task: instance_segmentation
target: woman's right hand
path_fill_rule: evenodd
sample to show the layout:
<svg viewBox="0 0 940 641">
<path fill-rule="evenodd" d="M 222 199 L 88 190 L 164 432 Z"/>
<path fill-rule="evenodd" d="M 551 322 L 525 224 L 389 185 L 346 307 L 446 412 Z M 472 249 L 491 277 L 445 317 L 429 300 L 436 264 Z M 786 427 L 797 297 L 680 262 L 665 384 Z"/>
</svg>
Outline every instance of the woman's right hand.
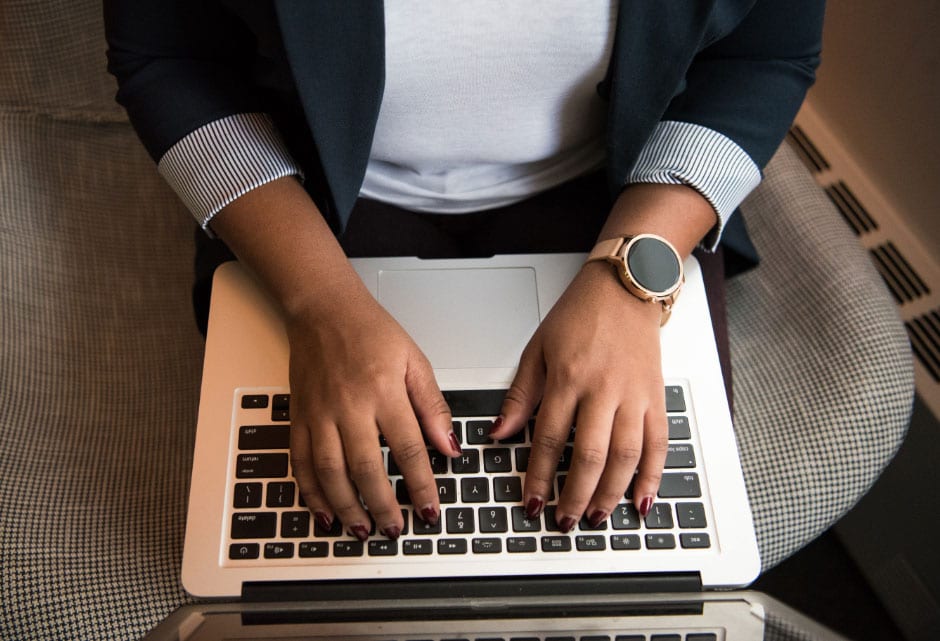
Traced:
<svg viewBox="0 0 940 641">
<path fill-rule="evenodd" d="M 401 326 L 379 305 L 357 275 L 314 203 L 293 176 L 266 183 L 233 201 L 212 219 L 212 228 L 258 277 L 283 310 L 290 344 L 291 432 L 291 462 L 300 492 L 321 527 L 329 528 L 335 517 L 358 539 L 367 538 L 373 519 L 378 530 L 393 539 L 404 529 L 403 517 L 385 467 L 378 437 L 383 435 L 403 476 L 416 514 L 433 523 L 440 515 L 438 495 L 421 429 L 430 445 L 454 457 L 461 451 L 453 435 L 450 411 L 437 385 L 429 361 Z"/>
<path fill-rule="evenodd" d="M 421 426 L 433 448 L 455 457 L 461 450 L 452 430 L 451 414 L 434 378 L 429 361 L 402 327 L 379 305 L 364 287 L 324 306 L 291 315 L 287 324 L 290 347 L 291 429 L 291 465 L 304 499 L 320 526 L 328 529 L 334 517 L 338 517 L 348 532 L 365 541 L 371 528 L 370 515 L 380 533 L 394 540 L 403 530 L 403 516 L 384 464 L 378 435 L 383 435 L 407 487 L 416 514 L 434 524 L 440 516 L 437 486 L 430 465 Z"/>
</svg>

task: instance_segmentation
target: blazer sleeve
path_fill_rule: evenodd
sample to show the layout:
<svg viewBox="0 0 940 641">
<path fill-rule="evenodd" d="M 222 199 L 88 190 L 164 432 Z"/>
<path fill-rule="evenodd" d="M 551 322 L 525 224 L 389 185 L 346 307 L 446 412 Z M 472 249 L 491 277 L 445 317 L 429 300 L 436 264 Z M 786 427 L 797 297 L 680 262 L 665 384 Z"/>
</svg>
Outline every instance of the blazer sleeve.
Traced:
<svg viewBox="0 0 940 641">
<path fill-rule="evenodd" d="M 675 96 L 642 152 L 627 182 L 660 182 L 690 185 L 699 190 L 715 207 L 719 222 L 702 244 L 714 249 L 729 216 L 760 180 L 762 171 L 782 141 L 815 77 L 820 60 L 824 0 L 758 0 L 742 21 L 728 34 L 700 51 L 688 69 L 683 90 Z"/>
<path fill-rule="evenodd" d="M 104 0 L 108 69 L 118 81 L 117 102 L 126 109 L 133 127 L 162 174 L 205 229 L 214 214 L 243 193 L 277 177 L 301 173 L 269 117 L 264 114 L 265 104 L 246 73 L 254 52 L 254 36 L 240 21 L 215 2 L 194 2 L 190 0 Z"/>
</svg>

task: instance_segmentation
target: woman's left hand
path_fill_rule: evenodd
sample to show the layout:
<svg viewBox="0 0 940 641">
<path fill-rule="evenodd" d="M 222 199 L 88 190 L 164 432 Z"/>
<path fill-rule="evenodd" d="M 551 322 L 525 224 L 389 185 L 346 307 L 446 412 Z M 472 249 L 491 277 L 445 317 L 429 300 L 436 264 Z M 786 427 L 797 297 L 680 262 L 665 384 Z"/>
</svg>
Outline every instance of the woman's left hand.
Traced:
<svg viewBox="0 0 940 641">
<path fill-rule="evenodd" d="M 643 517 L 649 511 L 657 493 L 667 452 L 668 438 L 660 349 L 661 305 L 642 301 L 624 289 L 610 263 L 596 262 L 585 264 L 529 341 L 490 437 L 502 439 L 524 427 L 540 401 L 525 480 L 523 501 L 528 517 L 536 518 L 552 495 L 556 469 L 567 444 L 572 427 L 577 427 L 569 471 L 556 511 L 556 521 L 562 532 L 569 532 L 585 514 L 592 526 L 604 521 L 624 498 L 626 487 L 633 481 L 633 500 Z"/>
</svg>

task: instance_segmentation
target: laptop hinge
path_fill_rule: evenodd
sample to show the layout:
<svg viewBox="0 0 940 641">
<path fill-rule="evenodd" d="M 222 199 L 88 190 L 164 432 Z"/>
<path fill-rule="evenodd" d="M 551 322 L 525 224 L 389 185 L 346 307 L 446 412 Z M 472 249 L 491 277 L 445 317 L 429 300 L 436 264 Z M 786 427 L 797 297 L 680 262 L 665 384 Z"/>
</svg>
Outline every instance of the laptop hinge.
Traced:
<svg viewBox="0 0 940 641">
<path fill-rule="evenodd" d="M 245 602 L 326 601 L 352 601 L 398 599 L 432 599 L 443 595 L 456 599 L 513 597 L 521 596 L 532 597 L 548 596 L 671 593 L 691 593 L 703 591 L 700 573 L 651 573 L 647 574 L 589 575 L 481 578 L 474 577 L 410 580 L 355 580 L 303 582 L 247 582 L 243 584 L 241 598 Z"/>
</svg>

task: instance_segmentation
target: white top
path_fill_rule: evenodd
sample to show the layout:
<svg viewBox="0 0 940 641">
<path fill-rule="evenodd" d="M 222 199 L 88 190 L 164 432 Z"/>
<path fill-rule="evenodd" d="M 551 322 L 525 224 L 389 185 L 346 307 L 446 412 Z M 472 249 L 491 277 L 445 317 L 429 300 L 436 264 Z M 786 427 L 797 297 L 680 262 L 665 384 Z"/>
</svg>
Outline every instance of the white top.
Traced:
<svg viewBox="0 0 940 641">
<path fill-rule="evenodd" d="M 605 75 L 612 48 L 616 18 L 616 3 L 610 0 L 520 2 L 433 0 L 396 0 L 385 5 L 386 79 L 372 150 L 361 195 L 417 211 L 457 213 L 487 209 L 513 203 L 603 165 L 607 106 L 595 89 Z"/>
</svg>

